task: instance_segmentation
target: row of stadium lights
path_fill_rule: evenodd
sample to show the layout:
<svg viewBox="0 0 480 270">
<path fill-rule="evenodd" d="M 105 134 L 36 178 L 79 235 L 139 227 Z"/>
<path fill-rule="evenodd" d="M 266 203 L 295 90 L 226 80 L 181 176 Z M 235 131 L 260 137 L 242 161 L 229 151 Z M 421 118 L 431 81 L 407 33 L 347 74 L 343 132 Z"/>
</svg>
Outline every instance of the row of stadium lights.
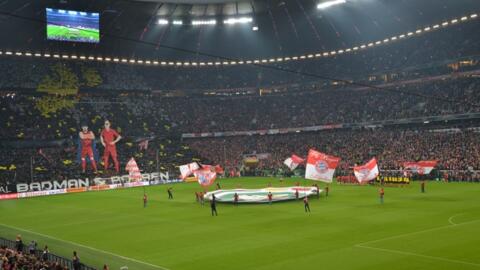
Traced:
<svg viewBox="0 0 480 270">
<path fill-rule="evenodd" d="M 444 27 L 466 21 L 470 19 L 475 19 L 479 16 L 476 13 L 469 16 L 464 16 L 459 19 L 455 19 L 416 30 L 415 32 L 410 32 L 382 40 L 365 44 L 351 48 L 342 49 L 335 51 L 304 55 L 299 56 L 285 57 L 266 59 L 260 59 L 240 61 L 194 62 L 157 61 L 119 58 L 83 56 L 61 54 L 39 53 L 23 52 L 0 51 L 0 55 L 4 54 L 8 55 L 51 58 L 62 59 L 75 59 L 95 61 L 133 64 L 150 65 L 175 66 L 209 66 L 253 64 L 260 64 L 290 61 L 294 61 L 314 58 L 334 56 L 357 51 L 407 38 Z"/>
<path fill-rule="evenodd" d="M 226 25 L 243 24 L 252 23 L 253 19 L 250 17 L 242 17 L 238 18 L 233 18 L 225 19 L 222 23 Z M 191 25 L 197 26 L 198 25 L 214 25 L 218 24 L 216 19 L 211 19 L 209 20 L 193 20 L 191 21 Z M 157 23 L 161 25 L 167 25 L 171 23 L 171 24 L 176 25 L 182 25 L 184 24 L 182 20 L 174 20 L 170 21 L 166 19 L 159 19 Z"/>
</svg>

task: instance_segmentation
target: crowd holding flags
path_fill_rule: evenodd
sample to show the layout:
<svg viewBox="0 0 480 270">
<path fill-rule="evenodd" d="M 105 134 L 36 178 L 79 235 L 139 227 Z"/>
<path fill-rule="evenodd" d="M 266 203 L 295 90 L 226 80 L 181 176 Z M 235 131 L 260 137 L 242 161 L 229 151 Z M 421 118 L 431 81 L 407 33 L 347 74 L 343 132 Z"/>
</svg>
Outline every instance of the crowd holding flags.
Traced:
<svg viewBox="0 0 480 270">
<path fill-rule="evenodd" d="M 328 155 L 317 151 L 310 148 L 308 155 L 306 168 L 305 173 L 305 178 L 310 180 L 321 181 L 329 183 L 333 182 L 333 177 L 335 170 L 338 165 L 340 158 Z"/>
<path fill-rule="evenodd" d="M 359 183 L 367 182 L 373 180 L 379 175 L 379 171 L 377 162 L 376 158 L 372 158 L 370 161 L 363 165 L 358 166 L 354 166 L 354 174 L 357 179 Z"/>
</svg>

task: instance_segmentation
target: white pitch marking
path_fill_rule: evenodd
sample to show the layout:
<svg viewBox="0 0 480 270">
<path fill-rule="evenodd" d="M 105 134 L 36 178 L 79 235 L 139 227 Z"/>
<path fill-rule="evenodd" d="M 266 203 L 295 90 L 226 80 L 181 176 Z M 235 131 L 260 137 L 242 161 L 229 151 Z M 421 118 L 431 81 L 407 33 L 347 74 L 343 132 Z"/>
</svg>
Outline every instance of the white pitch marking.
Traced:
<svg viewBox="0 0 480 270">
<path fill-rule="evenodd" d="M 450 259 L 439 257 L 432 256 L 409 252 L 402 251 L 390 249 L 386 249 L 373 247 L 368 246 L 356 245 L 356 247 L 364 248 L 369 249 L 382 251 L 386 252 L 399 254 L 413 256 L 425 258 L 435 260 L 443 261 L 453 263 L 469 265 L 473 266 L 480 267 L 480 264 L 468 262 L 457 260 Z"/>
<path fill-rule="evenodd" d="M 454 215 L 449 218 L 448 221 L 450 224 L 454 225 L 458 225 L 458 224 L 453 222 L 453 218 L 457 217 L 458 216 L 466 214 L 464 213 L 461 213 Z"/>
<path fill-rule="evenodd" d="M 63 242 L 78 246 L 98 252 L 106 254 L 126 260 L 134 262 L 141 264 L 147 265 L 154 268 L 165 270 L 170 270 L 170 269 L 160 266 L 152 264 L 135 259 L 127 257 L 113 253 L 106 251 L 98 249 L 84 245 L 66 240 L 64 240 L 47 235 L 20 228 L 0 223 L 0 226 L 3 226 L 8 228 L 25 232 L 37 235 L 54 240 Z"/>
</svg>

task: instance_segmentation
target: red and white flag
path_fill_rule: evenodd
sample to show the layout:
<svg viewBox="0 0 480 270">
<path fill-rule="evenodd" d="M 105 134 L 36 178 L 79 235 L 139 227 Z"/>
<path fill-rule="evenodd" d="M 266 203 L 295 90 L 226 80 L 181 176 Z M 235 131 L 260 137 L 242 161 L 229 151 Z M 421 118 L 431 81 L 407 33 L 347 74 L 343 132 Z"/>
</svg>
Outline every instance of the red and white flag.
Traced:
<svg viewBox="0 0 480 270">
<path fill-rule="evenodd" d="M 358 166 L 354 166 L 354 173 L 357 179 L 360 183 L 373 180 L 374 179 L 379 175 L 379 171 L 376 158 L 372 158 L 371 160 L 364 165 Z"/>
<path fill-rule="evenodd" d="M 129 172 L 129 177 L 130 181 L 140 181 L 142 178 L 142 176 L 139 168 L 136 162 L 133 157 L 127 162 L 125 170 Z"/>
<path fill-rule="evenodd" d="M 199 167 L 197 163 L 195 162 L 193 162 L 191 163 L 179 166 L 180 171 L 182 179 L 184 179 L 192 174 L 193 174 L 194 171 L 199 169 Z"/>
<path fill-rule="evenodd" d="M 331 156 L 317 151 L 310 148 L 308 155 L 305 174 L 305 178 L 307 179 L 326 182 L 330 184 L 333 180 L 333 176 L 336 168 L 338 164 L 341 159 L 337 157 Z"/>
<path fill-rule="evenodd" d="M 148 146 L 149 140 L 143 140 L 138 143 L 139 149 L 140 150 L 147 150 L 148 148 Z"/>
<path fill-rule="evenodd" d="M 216 172 L 212 171 L 209 169 L 200 169 L 193 172 L 195 177 L 200 185 L 205 186 L 209 186 L 213 184 L 216 178 L 217 174 Z"/>
<path fill-rule="evenodd" d="M 416 174 L 423 175 L 428 175 L 434 168 L 437 164 L 439 162 L 434 160 L 432 161 L 427 161 L 409 162 L 405 162 L 404 165 L 404 169 L 405 171 L 409 171 Z"/>
<path fill-rule="evenodd" d="M 299 164 L 303 163 L 305 160 L 301 158 L 294 154 L 292 154 L 292 156 L 288 158 L 284 161 L 284 164 L 292 171 L 296 169 Z"/>
</svg>

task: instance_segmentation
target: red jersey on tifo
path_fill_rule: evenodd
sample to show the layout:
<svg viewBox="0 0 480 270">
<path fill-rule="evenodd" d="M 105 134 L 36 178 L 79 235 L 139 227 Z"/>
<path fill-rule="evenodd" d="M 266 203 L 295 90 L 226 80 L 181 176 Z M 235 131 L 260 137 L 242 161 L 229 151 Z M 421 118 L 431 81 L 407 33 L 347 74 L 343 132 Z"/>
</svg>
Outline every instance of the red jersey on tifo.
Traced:
<svg viewBox="0 0 480 270">
<path fill-rule="evenodd" d="M 82 140 L 81 138 L 82 148 L 86 149 L 84 148 L 90 148 L 92 145 L 92 139 L 87 138 L 83 138 Z M 82 131 L 82 134 L 85 135 L 90 135 L 91 137 L 92 133 L 91 131 L 85 132 Z"/>
<path fill-rule="evenodd" d="M 111 146 L 108 144 L 112 142 L 120 135 L 113 129 L 108 129 L 110 130 L 104 129 L 103 129 L 101 133 L 101 137 L 102 136 L 104 141 L 106 145 Z"/>
</svg>

